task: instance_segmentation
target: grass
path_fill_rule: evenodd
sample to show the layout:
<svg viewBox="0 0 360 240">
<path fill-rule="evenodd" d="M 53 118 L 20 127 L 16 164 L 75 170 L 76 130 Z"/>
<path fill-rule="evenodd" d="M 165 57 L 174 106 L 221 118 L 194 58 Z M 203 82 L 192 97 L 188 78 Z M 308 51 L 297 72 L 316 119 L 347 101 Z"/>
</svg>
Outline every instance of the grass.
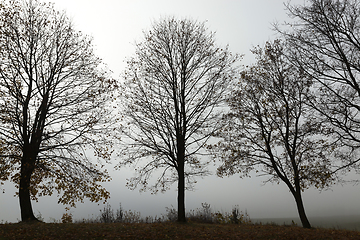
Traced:
<svg viewBox="0 0 360 240">
<path fill-rule="evenodd" d="M 306 229 L 295 226 L 282 226 L 270 224 L 266 225 L 258 224 L 210 224 L 191 222 L 184 224 L 169 222 L 162 223 L 64 223 L 41 223 L 27 224 L 23 223 L 9 224 L 0 224 L 0 240 L 15 239 L 65 239 L 69 240 L 74 239 L 281 239 L 344 239 L 360 239 L 360 231 L 324 229 Z"/>
<path fill-rule="evenodd" d="M 148 217 L 144 219 L 141 218 L 140 212 L 123 210 L 120 203 L 120 208 L 115 211 L 111 208 L 110 204 L 105 205 L 98 217 L 73 221 L 71 213 L 66 212 L 61 219 L 62 223 L 55 221 L 51 223 L 36 222 L 31 224 L 27 223 L 6 223 L 0 222 L 0 240 L 15 239 L 64 239 L 68 240 L 75 239 L 280 239 L 360 239 L 360 231 L 340 230 L 320 228 L 306 229 L 296 226 L 294 222 L 290 225 L 279 225 L 275 223 L 261 224 L 263 223 L 253 223 L 245 210 L 245 213 L 239 211 L 238 206 L 234 207 L 230 213 L 222 212 L 213 212 L 210 207 L 210 204 L 202 203 L 200 208 L 191 211 L 187 213 L 188 223 L 184 224 L 174 222 L 177 218 L 177 211 L 173 207 L 166 208 L 167 214 L 160 217 Z M 43 220 L 40 213 L 38 218 Z"/>
</svg>

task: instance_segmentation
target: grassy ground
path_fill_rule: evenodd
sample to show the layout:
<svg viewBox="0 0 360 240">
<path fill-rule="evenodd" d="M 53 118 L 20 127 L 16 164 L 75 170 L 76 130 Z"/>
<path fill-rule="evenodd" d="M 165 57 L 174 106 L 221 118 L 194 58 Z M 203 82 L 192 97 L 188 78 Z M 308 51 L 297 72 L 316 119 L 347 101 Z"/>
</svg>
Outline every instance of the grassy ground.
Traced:
<svg viewBox="0 0 360 240">
<path fill-rule="evenodd" d="M 336 216 L 312 217 L 308 217 L 312 227 L 319 228 L 341 229 L 352 230 L 360 231 L 360 215 L 355 215 L 351 216 Z M 259 219 L 255 218 L 251 218 L 252 223 L 262 222 L 263 224 L 270 223 L 275 223 L 279 225 L 291 225 L 293 221 L 298 226 L 302 226 L 300 219 L 296 217 L 291 218 L 263 218 Z"/>
<path fill-rule="evenodd" d="M 56 223 L 41 223 L 27 224 L 23 223 L 11 224 L 0 224 L 0 240 L 11 239 L 64 239 L 68 240 L 73 239 L 318 239 L 316 240 L 325 239 L 360 239 L 360 232 L 358 231 L 323 229 L 304 229 L 300 227 L 292 226 L 265 225 L 253 224 L 214 224 L 192 223 L 183 224 L 166 222 L 164 223 L 153 223 L 149 224 L 143 223 L 134 223 L 130 224 L 122 223 L 113 223 L 107 224 L 101 223 L 87 224 L 83 223 L 77 224 L 70 223 L 66 224 Z"/>
</svg>

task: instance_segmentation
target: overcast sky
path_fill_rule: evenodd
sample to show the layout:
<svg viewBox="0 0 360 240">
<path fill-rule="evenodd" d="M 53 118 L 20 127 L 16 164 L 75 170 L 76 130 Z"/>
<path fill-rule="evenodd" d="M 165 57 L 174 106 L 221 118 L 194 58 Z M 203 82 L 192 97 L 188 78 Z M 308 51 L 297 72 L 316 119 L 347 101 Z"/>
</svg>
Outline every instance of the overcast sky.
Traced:
<svg viewBox="0 0 360 240">
<path fill-rule="evenodd" d="M 119 76 L 125 67 L 124 59 L 134 54 L 133 42 L 142 38 L 142 31 L 150 28 L 152 22 L 162 16 L 173 15 L 177 17 L 188 17 L 200 21 L 207 21 L 207 25 L 211 31 L 217 31 L 216 40 L 218 45 L 224 45 L 229 44 L 230 50 L 235 53 L 246 54 L 241 64 L 248 65 L 254 60 L 249 51 L 253 46 L 262 45 L 268 40 L 273 40 L 276 36 L 272 29 L 271 23 L 277 21 L 281 23 L 288 19 L 282 0 L 140 0 L 53 0 L 57 9 L 66 11 L 68 15 L 74 22 L 76 29 L 93 36 L 97 54 L 109 67 L 114 73 L 115 78 Z M 230 211 L 233 206 L 238 205 L 240 210 L 247 211 L 251 218 L 298 217 L 297 211 L 294 199 L 285 184 L 274 185 L 270 184 L 264 185 L 265 177 L 256 177 L 241 179 L 236 176 L 221 179 L 215 176 L 198 179 L 195 192 L 186 192 L 186 210 L 199 208 L 203 202 L 209 203 L 215 211 Z M 121 203 L 124 209 L 140 211 L 143 217 L 150 215 L 160 215 L 165 213 L 165 207 L 177 206 L 176 183 L 167 193 L 154 195 L 128 190 L 125 186 L 127 178 L 133 176 L 134 172 L 129 169 L 124 169 L 120 171 L 109 170 L 114 180 L 106 185 L 111 194 L 110 203 L 114 209 Z M 310 216 L 355 215 L 360 215 L 360 185 L 333 186 L 332 191 L 320 192 L 314 189 L 306 190 L 303 195 L 306 213 Z M 0 193 L 0 221 L 17 222 L 20 218 L 20 212 L 18 198 L 13 197 L 15 190 L 12 184 L 5 184 L 5 193 Z M 53 197 L 44 197 L 32 205 L 36 216 L 40 211 L 46 222 L 53 218 L 59 220 L 64 212 L 65 206 L 57 204 L 57 199 Z M 78 204 L 76 209 L 70 209 L 75 219 L 87 218 L 98 215 L 99 211 L 103 206 L 85 201 L 85 204 Z M 295 4 L 303 4 L 305 0 L 291 0 Z"/>
</svg>

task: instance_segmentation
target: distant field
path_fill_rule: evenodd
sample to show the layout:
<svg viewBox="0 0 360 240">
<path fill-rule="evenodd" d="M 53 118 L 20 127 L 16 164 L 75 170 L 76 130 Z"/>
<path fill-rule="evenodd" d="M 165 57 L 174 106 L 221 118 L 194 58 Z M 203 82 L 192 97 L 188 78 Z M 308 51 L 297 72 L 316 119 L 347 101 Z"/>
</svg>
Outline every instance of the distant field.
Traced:
<svg viewBox="0 0 360 240">
<path fill-rule="evenodd" d="M 309 220 L 313 228 L 314 227 L 331 228 L 340 229 L 355 230 L 360 231 L 360 215 L 356 215 L 352 216 L 342 216 L 320 217 L 309 217 Z M 260 222 L 265 224 L 266 223 L 275 223 L 281 225 L 285 224 L 287 225 L 291 225 L 293 220 L 298 226 L 302 226 L 299 218 L 251 218 L 251 219 L 253 223 Z"/>
</svg>

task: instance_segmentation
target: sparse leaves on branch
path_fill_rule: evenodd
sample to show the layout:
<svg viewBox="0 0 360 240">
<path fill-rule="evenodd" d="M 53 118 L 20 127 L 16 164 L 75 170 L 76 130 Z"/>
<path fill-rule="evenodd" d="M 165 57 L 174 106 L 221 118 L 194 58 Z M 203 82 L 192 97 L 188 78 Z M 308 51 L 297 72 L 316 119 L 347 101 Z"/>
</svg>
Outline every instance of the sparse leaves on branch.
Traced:
<svg viewBox="0 0 360 240">
<path fill-rule="evenodd" d="M 333 149 L 331 143 L 322 134 L 322 124 L 314 117 L 313 112 L 307 104 L 307 97 L 313 82 L 312 78 L 303 71 L 292 65 L 286 58 L 287 50 L 279 39 L 272 43 L 268 42 L 263 48 L 257 47 L 251 51 L 256 55 L 256 64 L 242 72 L 240 81 L 228 99 L 230 112 L 223 117 L 224 127 L 217 133 L 222 140 L 211 148 L 215 152 L 223 163 L 218 169 L 218 175 L 222 176 L 240 173 L 241 176 L 247 176 L 252 170 L 269 177 L 267 181 L 284 182 L 294 196 L 297 203 L 300 216 L 304 227 L 311 227 L 306 217 L 301 198 L 301 192 L 311 186 L 322 188 L 330 186 L 334 180 L 331 174 L 332 161 L 331 156 Z"/>
<path fill-rule="evenodd" d="M 59 196 L 59 202 L 72 205 L 88 197 L 92 202 L 109 198 L 109 193 L 98 183 L 109 179 L 109 174 L 87 157 L 91 155 L 104 159 L 109 159 L 111 143 L 108 138 L 110 131 L 111 114 L 106 104 L 112 101 L 112 94 L 117 85 L 102 68 L 102 62 L 94 55 L 92 39 L 75 30 L 65 13 L 56 11 L 52 4 L 44 4 L 34 0 L 32 1 L 12 1 L 8 4 L 3 4 L 0 9 L 0 136 L 1 147 L 7 150 L 1 156 L 1 170 L 8 174 L 0 180 L 10 179 L 18 184 L 21 210 L 23 221 L 35 219 L 32 212 L 30 198 L 36 199 L 40 196 L 50 195 L 56 192 Z"/>
<path fill-rule="evenodd" d="M 284 31 L 277 25 L 277 30 L 286 38 L 291 50 L 289 58 L 292 63 L 299 67 L 314 79 L 314 88 L 316 92 L 310 102 L 311 106 L 318 111 L 317 117 L 327 123 L 327 133 L 335 138 L 335 141 L 341 142 L 346 149 L 338 154 L 344 159 L 339 166 L 339 170 L 359 169 L 360 125 L 360 61 L 360 2 L 356 0 L 309 0 L 305 6 L 297 6 L 287 5 L 289 15 L 295 20 L 286 26 L 290 30 Z"/>
<path fill-rule="evenodd" d="M 221 48 L 216 46 L 214 40 L 214 33 L 208 31 L 203 23 L 186 19 L 164 18 L 153 24 L 151 29 L 144 32 L 144 38 L 142 42 L 136 44 L 136 55 L 128 61 L 128 68 L 125 74 L 125 83 L 123 87 L 124 124 L 121 130 L 124 135 L 125 146 L 121 153 L 122 159 L 120 166 L 134 163 L 137 176 L 129 180 L 129 187 L 133 188 L 140 185 L 142 190 L 149 189 L 154 192 L 167 190 L 170 184 L 178 181 L 179 202 L 184 202 L 184 188 L 191 188 L 195 176 L 203 176 L 209 173 L 206 169 L 207 160 L 198 158 L 199 154 L 204 154 L 203 146 L 219 126 L 219 108 L 224 102 L 224 98 L 233 79 L 235 70 L 232 66 L 239 57 L 230 53 L 227 47 Z M 152 186 L 149 181 L 152 175 L 158 177 Z M 185 222 L 185 214 L 184 209 L 179 209 L 179 213 L 182 217 Z"/>
</svg>

